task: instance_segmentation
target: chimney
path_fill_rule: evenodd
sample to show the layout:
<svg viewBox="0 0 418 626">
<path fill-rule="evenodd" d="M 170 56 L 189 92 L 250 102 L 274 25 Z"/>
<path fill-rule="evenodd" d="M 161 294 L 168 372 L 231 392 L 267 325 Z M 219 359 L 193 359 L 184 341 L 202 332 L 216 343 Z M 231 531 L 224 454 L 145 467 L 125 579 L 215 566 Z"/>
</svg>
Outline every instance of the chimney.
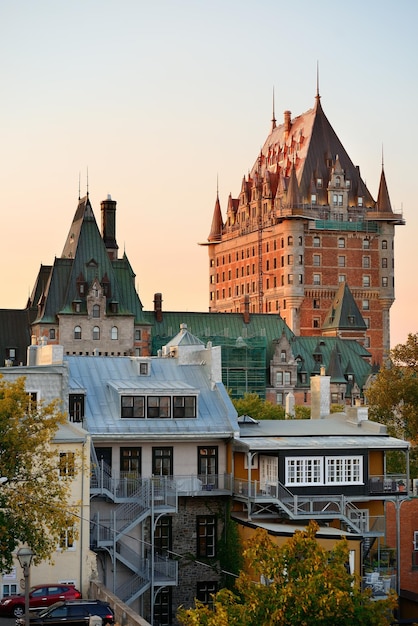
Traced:
<svg viewBox="0 0 418 626">
<path fill-rule="evenodd" d="M 284 113 L 284 127 L 285 141 L 286 141 L 289 135 L 291 128 L 291 111 L 287 110 Z"/>
<path fill-rule="evenodd" d="M 330 413 L 330 376 L 325 376 L 325 367 L 321 366 L 320 371 L 320 375 L 311 377 L 311 419 L 322 419 L 328 417 Z"/>
<path fill-rule="evenodd" d="M 118 247 L 116 240 L 116 201 L 112 200 L 110 195 L 108 195 L 106 200 L 101 202 L 102 232 L 102 237 L 104 242 L 110 259 L 115 260 L 117 259 Z"/>
<path fill-rule="evenodd" d="M 244 303 L 243 320 L 245 324 L 249 324 L 250 322 L 250 304 L 249 297 L 247 294 L 244 299 Z"/>
<path fill-rule="evenodd" d="M 155 318 L 157 322 L 162 322 L 163 317 L 162 308 L 162 294 L 160 293 L 155 293 L 154 296 L 154 310 Z"/>
</svg>

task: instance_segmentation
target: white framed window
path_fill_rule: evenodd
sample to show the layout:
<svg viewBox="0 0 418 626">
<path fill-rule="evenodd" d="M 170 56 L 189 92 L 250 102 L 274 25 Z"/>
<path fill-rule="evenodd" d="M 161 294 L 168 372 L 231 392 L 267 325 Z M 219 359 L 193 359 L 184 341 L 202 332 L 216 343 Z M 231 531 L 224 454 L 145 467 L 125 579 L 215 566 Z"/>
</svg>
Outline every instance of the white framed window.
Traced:
<svg viewBox="0 0 418 626">
<path fill-rule="evenodd" d="M 418 551 L 418 531 L 414 531 L 413 546 L 414 550 L 417 551 Z"/>
<path fill-rule="evenodd" d="M 75 550 L 75 532 L 73 527 L 69 527 L 71 528 L 62 529 L 60 534 L 59 549 L 62 550 Z"/>
<path fill-rule="evenodd" d="M 323 457 L 286 457 L 285 475 L 286 485 L 297 485 L 299 486 L 315 484 L 323 484 Z"/>
<path fill-rule="evenodd" d="M 363 484 L 363 460 L 361 456 L 354 456 L 352 457 L 326 457 L 325 462 L 325 480 L 326 484 Z"/>
</svg>

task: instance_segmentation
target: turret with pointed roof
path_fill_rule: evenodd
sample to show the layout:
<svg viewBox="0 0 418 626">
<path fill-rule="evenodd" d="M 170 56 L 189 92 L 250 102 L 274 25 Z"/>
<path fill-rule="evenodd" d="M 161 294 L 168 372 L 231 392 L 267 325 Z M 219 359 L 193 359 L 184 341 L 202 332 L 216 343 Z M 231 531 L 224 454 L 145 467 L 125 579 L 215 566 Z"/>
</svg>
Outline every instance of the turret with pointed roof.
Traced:
<svg viewBox="0 0 418 626">
<path fill-rule="evenodd" d="M 30 309 L 36 308 L 36 318 L 32 325 L 32 334 L 39 338 L 45 336 L 50 343 L 61 343 L 68 353 L 134 354 L 136 349 L 149 348 L 149 338 L 148 325 L 142 313 L 142 305 L 135 288 L 135 276 L 125 252 L 118 260 L 114 221 L 109 227 L 105 241 L 99 231 L 88 194 L 80 199 L 60 258 L 56 258 L 52 266 L 42 266 L 28 305 Z M 115 219 L 116 202 L 112 201 L 110 221 Z"/>
</svg>

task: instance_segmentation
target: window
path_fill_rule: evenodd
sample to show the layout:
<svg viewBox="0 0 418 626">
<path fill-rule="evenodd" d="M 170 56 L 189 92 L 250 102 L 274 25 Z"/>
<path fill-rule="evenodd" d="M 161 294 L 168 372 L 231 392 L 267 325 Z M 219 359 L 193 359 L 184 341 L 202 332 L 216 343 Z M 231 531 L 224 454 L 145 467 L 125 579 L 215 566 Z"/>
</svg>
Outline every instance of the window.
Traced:
<svg viewBox="0 0 418 626">
<path fill-rule="evenodd" d="M 209 607 L 209 608 L 213 608 L 213 595 L 217 593 L 218 587 L 218 583 L 213 581 L 206 581 L 204 582 L 197 582 L 196 587 L 196 599 L 203 604 Z"/>
<path fill-rule="evenodd" d="M 120 447 L 120 471 L 126 473 L 131 473 L 140 475 L 141 471 L 141 447 Z"/>
<path fill-rule="evenodd" d="M 316 204 L 317 200 L 317 195 L 313 193 L 311 195 L 311 204 Z"/>
<path fill-rule="evenodd" d="M 170 397 L 166 396 L 147 396 L 147 418 L 171 418 L 171 406 Z"/>
<path fill-rule="evenodd" d="M 313 264 L 315 267 L 319 267 L 321 264 L 321 255 L 317 254 L 314 254 L 313 257 Z"/>
<path fill-rule="evenodd" d="M 280 354 L 280 361 L 283 363 L 287 362 L 287 358 L 286 351 L 284 350 L 282 350 Z"/>
<path fill-rule="evenodd" d="M 172 548 L 172 517 L 168 515 L 164 515 L 158 519 L 155 526 L 154 541 L 154 545 L 156 553 L 162 555 L 166 555 Z"/>
<path fill-rule="evenodd" d="M 148 376 L 149 372 L 149 363 L 147 362 L 140 362 L 139 365 L 139 372 L 140 376 Z"/>
<path fill-rule="evenodd" d="M 141 339 L 141 330 L 139 329 L 135 329 L 135 334 L 134 332 L 135 340 L 136 341 L 140 341 Z"/>
<path fill-rule="evenodd" d="M 213 558 L 216 554 L 216 517 L 211 515 L 209 516 L 197 516 L 196 520 L 197 530 L 197 557 L 202 557 Z"/>
<path fill-rule="evenodd" d="M 342 274 L 341 274 L 339 275 L 338 276 L 338 282 L 341 283 L 346 281 L 346 275 Z"/>
<path fill-rule="evenodd" d="M 382 246 L 381 244 L 382 249 L 386 249 L 388 248 L 388 244 L 387 240 L 382 240 Z"/>
<path fill-rule="evenodd" d="M 114 325 L 111 329 L 111 340 L 117 340 L 118 338 L 118 328 L 115 326 Z"/>
<path fill-rule="evenodd" d="M 173 418 L 196 418 L 196 396 L 173 396 Z"/>
<path fill-rule="evenodd" d="M 370 261 L 370 257 L 368 256 L 363 256 L 362 259 L 362 266 L 367 269 L 371 267 Z"/>
<path fill-rule="evenodd" d="M 325 460 L 325 480 L 327 484 L 357 484 L 363 482 L 362 457 L 327 457 Z"/>
<path fill-rule="evenodd" d="M 283 383 L 283 372 L 281 371 L 277 371 L 276 374 L 276 385 L 282 385 Z"/>
<path fill-rule="evenodd" d="M 81 327 L 79 326 L 75 326 L 74 331 L 74 340 L 79 340 L 82 338 L 82 334 Z"/>
<path fill-rule="evenodd" d="M 156 476 L 173 476 L 173 447 L 152 447 L 152 474 Z"/>
<path fill-rule="evenodd" d="M 17 584 L 13 583 L 14 584 L 3 584 L 2 587 L 2 597 L 17 595 L 18 595 L 18 593 Z"/>
<path fill-rule="evenodd" d="M 366 238 L 363 239 L 363 249 L 370 249 L 370 239 L 366 237 Z"/>
<path fill-rule="evenodd" d="M 293 255 L 291 254 L 290 255 L 289 254 L 287 258 L 288 264 L 289 265 L 293 265 Z"/>
<path fill-rule="evenodd" d="M 315 317 L 314 319 L 313 317 L 313 328 L 320 328 L 320 318 Z"/>
<path fill-rule="evenodd" d="M 95 318 L 100 318 L 100 307 L 98 304 L 94 304 L 92 310 L 92 317 Z"/>
<path fill-rule="evenodd" d="M 346 261 L 346 257 L 344 256 L 338 256 L 338 266 L 341 267 L 345 267 Z"/>
<path fill-rule="evenodd" d="M 320 300 L 318 299 L 314 299 L 313 302 L 313 308 L 316 309 L 320 309 Z"/>
<path fill-rule="evenodd" d="M 320 247 L 320 237 L 318 236 L 314 236 L 313 239 L 313 247 Z"/>
<path fill-rule="evenodd" d="M 388 267 L 387 258 L 382 258 L 382 268 L 386 269 Z"/>
<path fill-rule="evenodd" d="M 320 285 L 321 283 L 321 279 L 320 274 L 313 274 L 313 284 L 316 285 Z"/>
<path fill-rule="evenodd" d="M 286 385 L 290 385 L 291 383 L 291 372 L 289 371 L 285 371 L 284 374 L 284 384 Z"/>
<path fill-rule="evenodd" d="M 55 340 L 56 336 L 55 328 L 51 328 L 50 330 L 49 328 L 49 339 L 54 340 Z"/>
<path fill-rule="evenodd" d="M 73 477 L 75 473 L 75 452 L 60 452 L 59 457 L 59 472 L 60 476 L 65 477 Z"/>
<path fill-rule="evenodd" d="M 218 470 L 218 446 L 212 447 L 198 447 L 198 474 L 204 488 L 212 488 L 216 485 Z"/>
<path fill-rule="evenodd" d="M 371 282 L 370 280 L 370 276 L 368 275 L 363 275 L 363 281 L 362 279 L 363 287 L 370 287 Z"/>
<path fill-rule="evenodd" d="M 388 287 L 388 278 L 386 277 L 382 277 L 382 287 Z"/>
<path fill-rule="evenodd" d="M 321 457 L 309 457 L 305 458 L 297 457 L 288 457 L 286 460 L 285 472 L 286 470 L 286 485 L 300 485 L 323 484 L 323 465 Z"/>
<path fill-rule="evenodd" d="M 92 335 L 93 340 L 100 340 L 100 329 L 98 326 L 94 326 L 93 328 Z"/>
<path fill-rule="evenodd" d="M 69 411 L 70 421 L 75 422 L 82 422 L 84 415 L 84 401 L 85 399 L 84 394 L 69 394 Z"/>
<path fill-rule="evenodd" d="M 293 274 L 289 274 L 288 277 L 288 284 L 293 284 Z"/>
<path fill-rule="evenodd" d="M 280 406 L 283 406 L 284 399 L 284 395 L 282 392 L 278 392 L 276 395 L 276 404 Z"/>
<path fill-rule="evenodd" d="M 338 248 L 345 248 L 345 239 L 343 237 L 339 237 L 341 238 L 338 238 Z"/>
<path fill-rule="evenodd" d="M 357 201 L 357 205 L 358 207 L 362 207 L 363 205 L 363 197 L 359 196 L 358 195 Z"/>
<path fill-rule="evenodd" d="M 75 528 L 71 527 L 66 529 L 62 529 L 60 535 L 59 546 L 60 550 L 75 549 L 75 534 L 74 529 Z"/>
<path fill-rule="evenodd" d="M 293 236 L 289 235 L 287 239 L 287 245 L 289 246 L 293 246 Z"/>
<path fill-rule="evenodd" d="M 362 306 L 363 310 L 370 310 L 370 304 L 368 299 L 364 299 L 363 301 L 362 299 Z"/>
<path fill-rule="evenodd" d="M 145 400 L 144 396 L 122 396 L 121 401 L 121 418 L 145 418 Z"/>
</svg>

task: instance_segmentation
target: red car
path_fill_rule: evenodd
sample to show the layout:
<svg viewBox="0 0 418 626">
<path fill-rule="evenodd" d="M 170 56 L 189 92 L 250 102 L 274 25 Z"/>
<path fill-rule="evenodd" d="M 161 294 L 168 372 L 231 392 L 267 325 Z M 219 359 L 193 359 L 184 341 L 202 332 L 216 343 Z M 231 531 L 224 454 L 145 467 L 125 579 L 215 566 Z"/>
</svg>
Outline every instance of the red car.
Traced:
<svg viewBox="0 0 418 626">
<path fill-rule="evenodd" d="M 60 600 L 72 600 L 82 598 L 81 594 L 73 585 L 65 584 L 47 584 L 43 585 L 37 585 L 30 588 L 29 595 L 29 608 L 32 610 L 38 610 L 47 607 Z M 5 597 L 0 600 L 0 615 L 11 615 L 17 617 L 23 616 L 25 609 L 25 595 L 15 595 L 13 596 Z"/>
</svg>

